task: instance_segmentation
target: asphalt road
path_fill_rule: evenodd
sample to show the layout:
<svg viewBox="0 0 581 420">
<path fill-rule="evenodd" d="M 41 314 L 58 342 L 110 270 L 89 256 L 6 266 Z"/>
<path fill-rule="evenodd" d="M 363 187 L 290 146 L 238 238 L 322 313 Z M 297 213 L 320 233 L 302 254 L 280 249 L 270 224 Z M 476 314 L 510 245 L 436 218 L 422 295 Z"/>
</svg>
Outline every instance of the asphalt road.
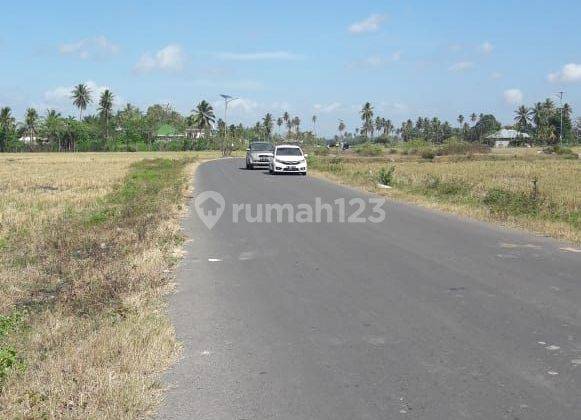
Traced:
<svg viewBox="0 0 581 420">
<path fill-rule="evenodd" d="M 181 361 L 165 376 L 169 390 L 159 418 L 228 419 L 581 419 L 581 253 L 562 250 L 567 244 L 393 202 L 384 204 L 387 216 L 383 223 L 263 223 L 233 222 L 231 203 L 313 203 L 316 196 L 331 204 L 335 199 L 359 197 L 366 200 L 371 196 L 308 176 L 271 176 L 262 170 L 246 171 L 240 158 L 208 162 L 199 167 L 195 180 L 197 194 L 210 189 L 221 193 L 226 201 L 226 212 L 210 232 L 193 210 L 185 222 L 185 230 L 191 241 L 178 273 L 177 292 L 170 300 L 170 313 L 184 347 Z"/>
</svg>

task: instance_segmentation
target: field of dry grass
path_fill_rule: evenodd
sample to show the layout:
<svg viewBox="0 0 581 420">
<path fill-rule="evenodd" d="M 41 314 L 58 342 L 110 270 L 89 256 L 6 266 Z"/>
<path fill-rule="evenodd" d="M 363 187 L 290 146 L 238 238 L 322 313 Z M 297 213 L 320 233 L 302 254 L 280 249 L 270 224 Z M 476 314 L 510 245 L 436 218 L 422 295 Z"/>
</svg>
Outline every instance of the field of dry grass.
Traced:
<svg viewBox="0 0 581 420">
<path fill-rule="evenodd" d="M 187 185 L 195 164 L 192 153 L 130 153 L 87 154 L 0 154 L 0 326 L 0 418 L 129 418 L 142 417 L 153 410 L 161 397 L 160 374 L 176 357 L 178 350 L 172 327 L 165 314 L 162 296 L 170 289 L 170 269 L 177 260 L 177 250 L 181 243 L 179 219 Z M 200 157 L 209 158 L 216 154 L 208 154 Z"/>
<path fill-rule="evenodd" d="M 320 174 L 344 183 L 357 186 L 382 194 L 432 207 L 513 227 L 520 228 L 581 244 L 581 160 L 539 154 L 535 149 L 507 149 L 487 155 L 459 156 L 444 156 L 431 160 L 399 155 L 376 158 L 322 157 L 314 158 L 311 167 Z M 387 190 L 378 188 L 380 170 L 394 167 L 393 178 L 390 184 L 393 188 Z"/>
</svg>

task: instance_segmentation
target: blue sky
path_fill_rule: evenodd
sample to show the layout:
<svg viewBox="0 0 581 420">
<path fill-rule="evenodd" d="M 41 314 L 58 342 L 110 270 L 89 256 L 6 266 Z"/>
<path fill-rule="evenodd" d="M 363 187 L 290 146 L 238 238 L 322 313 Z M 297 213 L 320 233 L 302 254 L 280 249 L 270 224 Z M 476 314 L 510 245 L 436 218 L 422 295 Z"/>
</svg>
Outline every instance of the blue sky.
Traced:
<svg viewBox="0 0 581 420">
<path fill-rule="evenodd" d="M 86 81 L 96 93 L 108 86 L 116 93 L 118 102 L 131 102 L 143 108 L 152 103 L 170 103 L 181 112 L 188 112 L 203 98 L 219 106 L 219 93 L 228 93 L 242 98 L 232 105 L 229 121 L 251 124 L 268 111 L 277 116 L 286 110 L 301 117 L 304 128 L 310 128 L 310 117 L 317 114 L 321 133 L 335 134 L 338 119 L 344 119 L 350 131 L 359 125 L 358 112 L 363 102 L 370 100 L 379 114 L 398 123 L 422 114 L 455 121 L 457 114 L 494 113 L 503 123 L 510 123 L 514 109 L 521 103 L 532 104 L 562 89 L 577 115 L 581 102 L 581 2 L 570 0 L 417 1 L 411 0 L 373 1 L 222 1 L 204 2 L 182 1 L 103 1 L 95 2 L 34 1 L 25 3 L 11 1 L 3 3 L 0 24 L 0 105 L 10 105 L 19 117 L 29 105 L 43 110 L 52 106 L 67 114 L 73 112 L 68 95 L 71 85 Z"/>
</svg>

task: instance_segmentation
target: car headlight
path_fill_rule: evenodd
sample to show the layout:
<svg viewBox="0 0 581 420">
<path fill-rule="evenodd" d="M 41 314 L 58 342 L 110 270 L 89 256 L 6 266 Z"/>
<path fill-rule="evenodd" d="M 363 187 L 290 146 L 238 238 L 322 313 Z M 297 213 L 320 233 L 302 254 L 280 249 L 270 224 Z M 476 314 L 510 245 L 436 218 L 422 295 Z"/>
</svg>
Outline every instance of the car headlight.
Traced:
<svg viewBox="0 0 581 420">
<path fill-rule="evenodd" d="M 274 159 L 275 162 L 280 164 L 284 164 L 284 162 L 277 159 Z"/>
</svg>

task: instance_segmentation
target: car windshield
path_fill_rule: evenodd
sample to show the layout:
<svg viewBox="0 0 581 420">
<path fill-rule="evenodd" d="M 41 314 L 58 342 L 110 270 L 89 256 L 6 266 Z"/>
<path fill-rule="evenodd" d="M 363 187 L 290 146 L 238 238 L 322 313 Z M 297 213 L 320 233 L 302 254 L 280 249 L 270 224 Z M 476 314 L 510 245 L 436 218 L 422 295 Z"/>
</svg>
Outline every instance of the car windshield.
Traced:
<svg viewBox="0 0 581 420">
<path fill-rule="evenodd" d="M 276 150 L 276 154 L 280 156 L 280 155 L 285 156 L 302 156 L 302 153 L 300 149 L 295 147 L 283 147 L 281 148 L 277 148 Z"/>
<path fill-rule="evenodd" d="M 250 146 L 251 151 L 272 151 L 273 148 L 271 144 L 267 143 L 252 143 Z"/>
</svg>

